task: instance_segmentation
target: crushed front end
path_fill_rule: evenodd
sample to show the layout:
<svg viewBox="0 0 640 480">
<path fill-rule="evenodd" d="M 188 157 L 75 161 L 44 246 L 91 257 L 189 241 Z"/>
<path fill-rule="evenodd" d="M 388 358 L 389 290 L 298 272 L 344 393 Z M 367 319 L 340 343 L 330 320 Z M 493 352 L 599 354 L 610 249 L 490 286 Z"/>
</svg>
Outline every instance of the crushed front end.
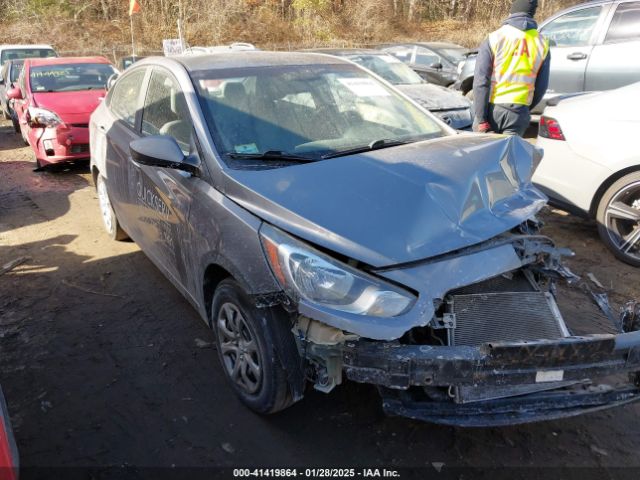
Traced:
<svg viewBox="0 0 640 480">
<path fill-rule="evenodd" d="M 308 361 L 308 376 L 320 391 L 329 391 L 345 378 L 378 386 L 386 413 L 444 424 L 462 426 L 485 426 L 508 425 L 567 417 L 630 403 L 640 398 L 640 308 L 628 308 L 624 316 L 616 319 L 602 301 L 599 309 L 590 289 L 561 264 L 560 257 L 571 253 L 556 248 L 549 238 L 520 230 L 469 248 L 427 260 L 374 271 L 377 275 L 419 291 L 419 299 L 413 310 L 429 320 L 411 327 L 396 339 L 383 339 L 390 331 L 375 328 L 383 323 L 378 320 L 371 328 L 375 338 L 333 326 L 337 324 L 330 315 L 302 302 L 294 331 L 301 355 Z M 385 322 L 404 321 L 399 317 Z"/>
</svg>

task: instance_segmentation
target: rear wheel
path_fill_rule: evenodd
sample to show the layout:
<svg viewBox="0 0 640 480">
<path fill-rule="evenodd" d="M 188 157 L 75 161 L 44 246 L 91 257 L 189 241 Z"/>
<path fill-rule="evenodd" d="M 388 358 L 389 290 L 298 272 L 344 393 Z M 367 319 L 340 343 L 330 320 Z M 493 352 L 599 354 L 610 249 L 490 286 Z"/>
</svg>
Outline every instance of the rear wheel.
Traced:
<svg viewBox="0 0 640 480">
<path fill-rule="evenodd" d="M 278 312 L 273 308 L 258 308 L 234 279 L 226 279 L 219 284 L 213 297 L 211 323 L 216 335 L 217 351 L 226 376 L 241 401 L 252 410 L 261 414 L 270 414 L 285 409 L 293 403 L 290 386 L 288 382 L 286 372 L 281 363 L 281 350 L 292 345 L 279 345 L 277 338 L 281 341 L 295 342 L 291 332 L 276 331 L 286 327 L 286 319 L 280 318 Z"/>
<path fill-rule="evenodd" d="M 616 181 L 605 193 L 600 201 L 597 213 L 598 230 L 602 240 L 618 259 L 633 266 L 640 267 L 640 172 L 633 172 Z"/>
<path fill-rule="evenodd" d="M 101 175 L 98 175 L 96 184 L 99 203 L 104 225 L 107 232 L 111 239 L 119 241 L 125 240 L 129 238 L 126 232 L 121 227 L 119 223 L 110 201 L 105 180 Z"/>
</svg>

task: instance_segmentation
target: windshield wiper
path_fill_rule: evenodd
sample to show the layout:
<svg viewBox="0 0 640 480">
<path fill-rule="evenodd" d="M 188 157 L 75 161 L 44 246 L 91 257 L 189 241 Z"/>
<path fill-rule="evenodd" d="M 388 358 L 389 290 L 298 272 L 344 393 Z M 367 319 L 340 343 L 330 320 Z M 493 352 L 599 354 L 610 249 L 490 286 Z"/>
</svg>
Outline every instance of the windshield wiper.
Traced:
<svg viewBox="0 0 640 480">
<path fill-rule="evenodd" d="M 347 156 L 360 153 L 407 144 L 413 142 L 408 141 L 385 139 L 381 139 L 373 141 L 367 145 L 339 151 L 323 155 L 321 158 L 326 159 L 335 158 L 343 156 Z"/>
<path fill-rule="evenodd" d="M 279 160 L 303 163 L 308 163 L 317 161 L 316 159 L 304 156 L 278 151 L 267 151 L 262 153 L 229 153 L 227 154 L 230 158 L 235 159 L 269 160 Z"/>
</svg>

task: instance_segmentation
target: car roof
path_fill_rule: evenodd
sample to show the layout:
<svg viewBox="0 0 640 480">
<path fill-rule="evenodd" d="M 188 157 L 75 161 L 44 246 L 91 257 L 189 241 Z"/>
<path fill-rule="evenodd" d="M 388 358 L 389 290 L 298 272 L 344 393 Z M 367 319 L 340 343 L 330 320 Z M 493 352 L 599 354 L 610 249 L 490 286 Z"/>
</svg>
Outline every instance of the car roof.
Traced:
<svg viewBox="0 0 640 480">
<path fill-rule="evenodd" d="M 397 42 L 399 43 L 382 44 L 386 48 L 393 46 L 413 45 L 422 46 L 429 48 L 435 49 L 450 48 L 463 49 L 467 49 L 460 45 L 448 42 Z"/>
<path fill-rule="evenodd" d="M 64 64 L 100 63 L 110 64 L 109 60 L 101 56 L 89 56 L 87 57 L 60 57 L 38 58 L 33 58 L 25 59 L 31 67 L 36 66 L 40 66 Z"/>
<path fill-rule="evenodd" d="M 313 53 L 287 52 L 248 51 L 236 51 L 190 56 L 184 55 L 166 58 L 175 61 L 183 65 L 188 71 L 214 70 L 274 66 L 289 66 L 326 64 L 327 65 L 344 63 L 339 58 Z M 156 57 L 150 57 L 137 64 L 153 64 Z"/>
<path fill-rule="evenodd" d="M 304 52 L 317 53 L 322 53 L 337 56 L 362 55 L 367 55 L 386 56 L 390 54 L 380 50 L 360 48 L 320 48 L 316 49 L 305 50 Z"/>
<path fill-rule="evenodd" d="M 46 44 L 0 44 L 0 50 L 7 49 L 29 49 L 27 48 L 36 49 L 52 49 L 54 48 L 50 45 Z"/>
</svg>

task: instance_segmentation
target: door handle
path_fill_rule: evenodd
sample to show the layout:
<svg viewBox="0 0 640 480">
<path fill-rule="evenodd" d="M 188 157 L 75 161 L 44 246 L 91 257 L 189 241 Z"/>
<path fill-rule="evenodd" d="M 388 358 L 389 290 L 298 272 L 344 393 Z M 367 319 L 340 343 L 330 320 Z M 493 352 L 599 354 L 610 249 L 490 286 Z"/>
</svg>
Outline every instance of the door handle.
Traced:
<svg viewBox="0 0 640 480">
<path fill-rule="evenodd" d="M 567 59 L 575 61 L 587 59 L 587 55 L 584 53 L 576 52 L 568 55 L 567 54 Z"/>
<path fill-rule="evenodd" d="M 104 132 L 106 131 L 106 127 L 104 125 L 100 125 L 98 126 L 99 130 L 100 130 Z"/>
</svg>

